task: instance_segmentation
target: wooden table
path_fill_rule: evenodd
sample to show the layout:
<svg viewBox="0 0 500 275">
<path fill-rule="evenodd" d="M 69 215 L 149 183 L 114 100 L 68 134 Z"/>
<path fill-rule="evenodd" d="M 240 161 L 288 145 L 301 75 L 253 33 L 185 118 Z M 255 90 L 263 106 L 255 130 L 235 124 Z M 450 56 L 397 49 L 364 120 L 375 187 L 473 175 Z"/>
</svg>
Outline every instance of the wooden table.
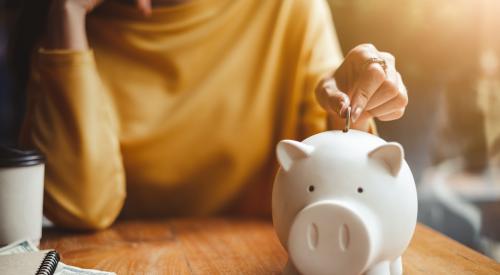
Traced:
<svg viewBox="0 0 500 275">
<path fill-rule="evenodd" d="M 52 228 L 44 230 L 41 248 L 54 248 L 60 252 L 65 263 L 81 267 L 112 271 L 121 274 L 279 274 L 285 264 L 287 257 L 274 232 L 271 224 L 265 221 L 229 219 L 183 219 L 159 221 L 134 221 L 120 222 L 109 229 L 95 233 L 79 233 L 60 231 Z M 422 225 L 418 225 L 413 241 L 403 257 L 405 274 L 500 274 L 500 264 Z"/>
</svg>

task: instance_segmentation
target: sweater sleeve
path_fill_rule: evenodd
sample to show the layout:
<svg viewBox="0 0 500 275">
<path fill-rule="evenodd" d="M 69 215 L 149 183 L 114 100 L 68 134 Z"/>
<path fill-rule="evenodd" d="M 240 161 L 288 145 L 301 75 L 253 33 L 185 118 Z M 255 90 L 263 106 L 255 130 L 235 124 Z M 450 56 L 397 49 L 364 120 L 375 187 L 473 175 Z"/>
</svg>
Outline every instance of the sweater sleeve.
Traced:
<svg viewBox="0 0 500 275">
<path fill-rule="evenodd" d="M 315 89 L 322 78 L 332 74 L 341 63 L 343 59 L 341 49 L 336 34 L 328 3 L 324 0 L 314 0 L 307 3 L 309 5 L 306 24 L 304 44 L 303 48 L 305 77 L 304 86 L 304 92 L 301 109 L 300 133 L 303 138 L 327 129 L 327 115 L 316 100 L 315 93 Z"/>
<path fill-rule="evenodd" d="M 28 104 L 26 117 L 20 142 L 26 146 L 33 146 L 42 152 L 46 158 L 44 214 L 58 226 L 76 229 L 99 229 L 107 227 L 115 220 L 121 209 L 125 198 L 125 187 L 124 172 L 118 140 L 116 120 L 114 119 L 112 106 L 99 76 L 92 51 L 75 52 L 71 51 L 47 51 L 42 49 L 35 56 L 28 89 Z"/>
</svg>

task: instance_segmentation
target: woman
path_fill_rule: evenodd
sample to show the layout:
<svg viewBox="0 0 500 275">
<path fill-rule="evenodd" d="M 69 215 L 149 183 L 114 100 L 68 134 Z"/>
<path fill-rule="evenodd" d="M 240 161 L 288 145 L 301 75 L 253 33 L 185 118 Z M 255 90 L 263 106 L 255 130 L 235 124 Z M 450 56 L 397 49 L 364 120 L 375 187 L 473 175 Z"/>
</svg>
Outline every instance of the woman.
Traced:
<svg viewBox="0 0 500 275">
<path fill-rule="evenodd" d="M 151 0 L 139 0 L 133 5 L 114 1 L 82 0 L 53 0 L 50 5 L 47 26 L 39 48 L 32 56 L 30 79 L 28 86 L 28 110 L 22 136 L 23 144 L 37 147 L 47 156 L 45 214 L 59 226 L 82 229 L 98 229 L 108 227 L 121 212 L 123 216 L 207 215 L 226 211 L 251 214 L 269 214 L 271 182 L 276 167 L 273 155 L 275 144 L 282 138 L 300 139 L 327 129 L 327 119 L 333 128 L 342 128 L 348 105 L 352 107 L 352 127 L 369 132 L 371 119 L 392 120 L 402 117 L 407 101 L 406 91 L 390 54 L 381 52 L 371 45 L 361 45 L 353 49 L 342 60 L 327 3 L 323 0 L 258 1 L 250 0 Z"/>
</svg>

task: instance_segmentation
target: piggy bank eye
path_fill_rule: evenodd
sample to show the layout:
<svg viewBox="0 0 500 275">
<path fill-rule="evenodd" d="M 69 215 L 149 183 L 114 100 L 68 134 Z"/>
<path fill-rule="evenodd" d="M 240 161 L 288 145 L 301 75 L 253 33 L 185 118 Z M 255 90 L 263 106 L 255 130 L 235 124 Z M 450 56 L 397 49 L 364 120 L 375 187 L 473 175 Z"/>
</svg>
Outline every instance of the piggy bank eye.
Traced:
<svg viewBox="0 0 500 275">
<path fill-rule="evenodd" d="M 314 185 L 310 185 L 308 188 L 309 193 L 310 192 L 313 192 L 315 190 L 315 186 Z"/>
<path fill-rule="evenodd" d="M 363 191 L 364 191 L 362 187 L 358 187 L 357 190 L 358 193 L 363 193 Z"/>
</svg>

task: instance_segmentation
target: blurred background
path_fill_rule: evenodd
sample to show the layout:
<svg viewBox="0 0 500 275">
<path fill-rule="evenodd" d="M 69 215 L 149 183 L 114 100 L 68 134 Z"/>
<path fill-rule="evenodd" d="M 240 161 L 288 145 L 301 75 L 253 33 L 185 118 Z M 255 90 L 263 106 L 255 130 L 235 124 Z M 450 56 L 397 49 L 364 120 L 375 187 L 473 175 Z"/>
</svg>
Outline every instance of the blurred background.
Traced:
<svg viewBox="0 0 500 275">
<path fill-rule="evenodd" d="M 359 43 L 372 43 L 380 50 L 392 52 L 396 57 L 398 67 L 408 88 L 410 100 L 406 115 L 398 121 L 378 124 L 380 135 L 386 139 L 400 142 L 405 148 L 407 160 L 414 173 L 419 188 L 419 220 L 455 239 L 489 256 L 500 260 L 500 73 L 499 69 L 500 47 L 500 35 L 497 31 L 500 27 L 500 1 L 496 0 L 329 0 L 340 42 L 345 53 Z M 6 62 L 7 28 L 17 9 L 16 1 L 0 2 L 0 110 L 0 144 L 15 144 L 16 135 L 23 113 L 24 95 L 14 93 L 8 74 Z"/>
</svg>

